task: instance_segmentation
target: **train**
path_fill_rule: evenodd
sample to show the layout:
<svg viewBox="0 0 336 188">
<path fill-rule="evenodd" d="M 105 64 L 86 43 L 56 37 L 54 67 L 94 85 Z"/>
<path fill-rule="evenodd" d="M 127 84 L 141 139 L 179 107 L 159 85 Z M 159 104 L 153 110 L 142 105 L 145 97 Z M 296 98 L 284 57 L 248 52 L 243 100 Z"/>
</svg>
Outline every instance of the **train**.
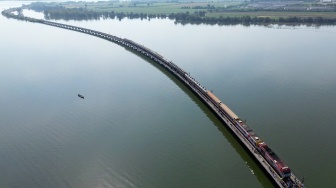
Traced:
<svg viewBox="0 0 336 188">
<path fill-rule="evenodd" d="M 243 121 L 226 105 L 217 97 L 210 91 L 206 89 L 193 78 L 189 74 L 185 73 L 184 78 L 199 91 L 217 107 L 219 113 L 227 117 L 232 125 L 236 127 L 239 131 L 264 158 L 267 162 L 274 170 L 284 181 L 288 180 L 291 176 L 291 171 L 289 167 L 275 154 L 273 150 L 269 148 L 267 144 Z"/>
<path fill-rule="evenodd" d="M 195 89 L 200 93 L 216 107 L 219 113 L 227 118 L 233 126 L 235 126 L 239 131 L 263 157 L 266 161 L 282 179 L 285 182 L 291 182 L 290 178 L 291 176 L 291 170 L 275 153 L 247 124 L 243 121 L 226 105 L 217 97 L 210 91 L 208 90 L 187 73 L 174 64 L 170 63 L 176 66 L 171 67 Z"/>
<path fill-rule="evenodd" d="M 218 98 L 210 91 L 208 90 L 198 82 L 185 71 L 175 64 L 167 60 L 158 53 L 154 52 L 147 48 L 128 39 L 122 39 L 127 43 L 140 49 L 145 50 L 145 54 L 151 57 L 155 61 L 166 67 L 172 70 L 186 81 L 195 89 L 217 107 L 219 111 L 219 113 L 225 116 L 230 120 L 231 124 L 235 126 L 240 132 L 266 160 L 267 162 L 282 179 L 286 181 L 291 177 L 291 171 L 289 167 L 271 150 L 263 140 L 259 138 L 255 132 L 244 122 L 227 106 Z"/>
<path fill-rule="evenodd" d="M 291 171 L 289 167 L 273 152 L 263 140 L 259 138 L 257 134 L 243 121 L 227 106 L 218 98 L 210 91 L 203 86 L 192 77 L 188 73 L 172 62 L 165 59 L 164 57 L 157 53 L 144 46 L 125 38 L 123 39 L 110 35 L 103 33 L 78 27 L 63 24 L 59 24 L 40 19 L 25 17 L 22 15 L 15 15 L 11 12 L 17 11 L 17 9 L 9 9 L 1 12 L 6 17 L 14 18 L 31 22 L 35 22 L 74 30 L 97 36 L 105 39 L 112 40 L 127 47 L 132 48 L 151 58 L 153 60 L 160 64 L 177 75 L 185 82 L 191 87 L 201 96 L 205 98 L 205 100 L 209 101 L 217 108 L 217 112 L 224 116 L 230 121 L 230 125 L 235 127 L 243 136 L 254 148 L 258 152 L 262 155 L 265 160 L 284 181 L 282 182 L 289 182 L 291 175 Z M 78 94 L 78 96 L 84 99 L 84 96 Z M 290 187 L 289 184 L 285 187 Z"/>
</svg>

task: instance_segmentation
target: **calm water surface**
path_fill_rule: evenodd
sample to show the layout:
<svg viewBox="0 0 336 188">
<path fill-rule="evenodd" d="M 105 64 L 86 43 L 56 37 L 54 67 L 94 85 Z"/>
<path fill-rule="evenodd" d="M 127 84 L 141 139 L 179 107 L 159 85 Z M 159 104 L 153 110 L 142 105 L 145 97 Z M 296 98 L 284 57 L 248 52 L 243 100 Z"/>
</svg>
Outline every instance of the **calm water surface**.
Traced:
<svg viewBox="0 0 336 188">
<path fill-rule="evenodd" d="M 1 56 L 0 89 L 0 187 L 272 187 L 271 183 L 245 151 L 222 124 L 216 119 L 206 107 L 175 79 L 157 66 L 118 45 L 87 35 L 48 26 L 9 19 L 1 16 L 0 45 Z M 336 167 L 336 144 L 333 139 L 336 129 L 333 119 L 336 115 L 336 54 L 331 45 L 336 43 L 335 27 L 274 26 L 270 28 L 259 26 L 246 27 L 242 26 L 177 25 L 171 20 L 125 20 L 121 21 L 113 20 L 60 22 L 89 28 L 136 41 L 156 51 L 188 71 L 207 88 L 212 90 L 259 134 L 292 169 L 298 177 L 305 176 L 305 184 L 309 187 L 333 187 Z M 0 9 L 18 6 L 22 3 L 0 2 Z M 77 93 L 85 95 L 85 100 L 78 98 Z"/>
</svg>

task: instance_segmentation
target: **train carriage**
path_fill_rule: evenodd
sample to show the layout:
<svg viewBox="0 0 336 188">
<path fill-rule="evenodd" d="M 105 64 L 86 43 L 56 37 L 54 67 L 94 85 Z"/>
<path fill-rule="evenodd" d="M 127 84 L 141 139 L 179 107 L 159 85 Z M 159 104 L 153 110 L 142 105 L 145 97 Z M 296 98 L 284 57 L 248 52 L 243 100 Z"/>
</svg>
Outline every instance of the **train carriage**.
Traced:
<svg viewBox="0 0 336 188">
<path fill-rule="evenodd" d="M 227 106 L 223 103 L 221 103 L 220 106 L 220 108 L 224 110 L 231 118 L 235 120 L 239 120 L 239 117 Z"/>
<path fill-rule="evenodd" d="M 214 104 L 219 105 L 221 101 L 219 101 L 221 100 L 217 98 L 212 92 L 208 91 L 207 90 L 207 94 L 211 100 L 212 100 Z"/>
<path fill-rule="evenodd" d="M 291 172 L 290 168 L 276 155 L 264 142 L 260 144 L 258 148 L 260 152 L 268 162 L 276 171 L 282 178 L 288 178 L 291 176 Z"/>
</svg>

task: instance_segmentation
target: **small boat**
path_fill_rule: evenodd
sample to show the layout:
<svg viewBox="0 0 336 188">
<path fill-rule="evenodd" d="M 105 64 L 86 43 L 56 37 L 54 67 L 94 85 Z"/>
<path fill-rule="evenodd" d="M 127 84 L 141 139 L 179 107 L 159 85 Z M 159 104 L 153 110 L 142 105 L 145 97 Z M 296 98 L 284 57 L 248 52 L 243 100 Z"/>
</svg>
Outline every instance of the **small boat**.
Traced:
<svg viewBox="0 0 336 188">
<path fill-rule="evenodd" d="M 82 98 L 83 100 L 84 98 L 84 96 L 80 94 L 78 94 L 78 97 Z"/>
</svg>

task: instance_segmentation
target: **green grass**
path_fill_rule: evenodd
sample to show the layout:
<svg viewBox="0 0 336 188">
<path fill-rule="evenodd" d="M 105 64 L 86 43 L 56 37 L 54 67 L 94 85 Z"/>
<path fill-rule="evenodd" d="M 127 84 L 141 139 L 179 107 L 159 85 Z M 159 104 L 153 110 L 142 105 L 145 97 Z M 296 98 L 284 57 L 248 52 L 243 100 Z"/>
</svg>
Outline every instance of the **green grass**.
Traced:
<svg viewBox="0 0 336 188">
<path fill-rule="evenodd" d="M 101 2 L 97 3 L 87 2 L 81 2 L 77 3 L 73 2 L 71 4 L 63 5 L 67 8 L 84 8 L 87 3 L 87 9 L 90 10 L 100 12 L 106 11 L 109 12 L 113 11 L 117 13 L 122 12 L 126 13 L 127 12 L 139 13 L 156 14 L 184 13 L 188 11 L 188 12 L 192 13 L 196 11 L 206 11 L 206 9 L 192 9 L 192 7 L 201 6 L 205 7 L 209 4 L 211 6 L 220 7 L 224 7 L 230 5 L 238 5 L 242 2 L 206 2 L 184 3 L 151 3 L 148 7 L 148 3 L 137 3 L 134 7 L 134 3 L 130 2 Z M 184 9 L 181 7 L 190 7 L 190 9 Z"/>
<path fill-rule="evenodd" d="M 104 2 L 69 2 L 61 3 L 64 7 L 69 8 L 85 8 L 85 5 L 87 5 L 87 9 L 98 12 L 109 12 L 113 11 L 116 13 L 122 13 L 120 12 L 129 13 L 159 14 L 182 13 L 188 12 L 193 13 L 196 11 L 207 11 L 206 16 L 209 17 L 217 17 L 217 18 L 221 16 L 226 17 L 240 17 L 244 16 L 257 17 L 264 17 L 277 18 L 281 17 L 285 18 L 292 17 L 315 17 L 332 18 L 336 18 L 336 12 L 295 12 L 287 11 L 289 12 L 275 11 L 240 11 L 238 6 L 237 10 L 229 12 L 211 13 L 205 9 L 192 9 L 192 7 L 198 6 L 207 7 L 208 5 L 216 7 L 237 6 L 241 5 L 243 3 L 242 1 L 230 2 L 205 2 L 183 3 L 152 3 L 148 4 L 147 2 L 134 4 L 134 2 L 118 2 L 106 1 Z M 184 9 L 181 7 L 191 7 L 188 9 Z"/>
<path fill-rule="evenodd" d="M 217 13 L 207 13 L 206 16 L 211 17 L 221 17 L 219 16 L 227 17 L 241 17 L 245 16 L 256 17 L 262 17 L 277 18 L 281 17 L 285 18 L 292 17 L 298 17 L 302 18 L 313 17 L 334 18 L 336 18 L 336 12 L 272 12 L 263 11 L 261 12 L 237 12 Z"/>
</svg>

